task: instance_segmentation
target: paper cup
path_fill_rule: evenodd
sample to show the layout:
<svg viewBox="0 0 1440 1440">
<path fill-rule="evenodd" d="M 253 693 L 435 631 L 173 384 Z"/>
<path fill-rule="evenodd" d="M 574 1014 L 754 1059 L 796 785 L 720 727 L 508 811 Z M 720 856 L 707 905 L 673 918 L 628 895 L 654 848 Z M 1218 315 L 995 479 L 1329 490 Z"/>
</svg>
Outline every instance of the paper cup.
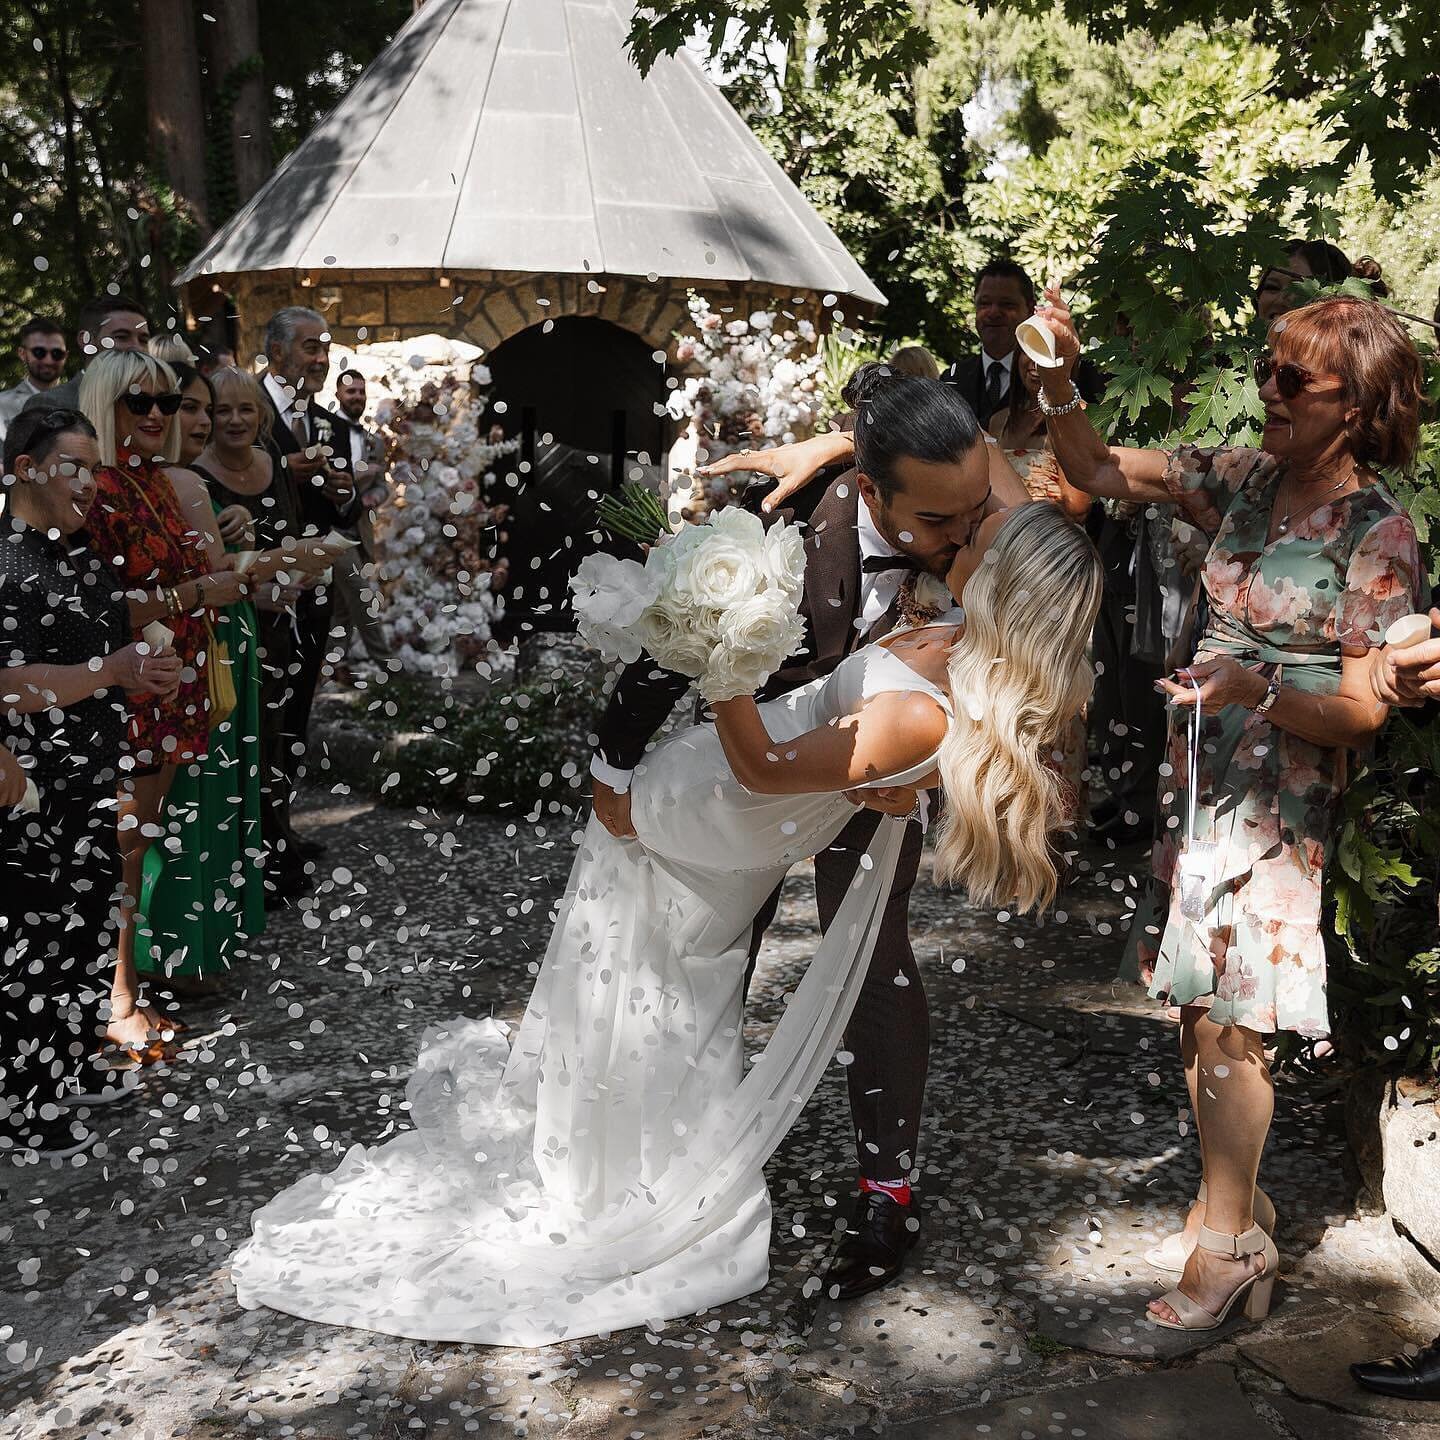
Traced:
<svg viewBox="0 0 1440 1440">
<path fill-rule="evenodd" d="M 322 542 L 326 547 L 345 549 L 359 547 L 360 541 L 344 535 L 336 529 L 332 529 L 324 538 Z"/>
<path fill-rule="evenodd" d="M 234 568 L 237 573 L 244 574 L 250 570 L 259 556 L 262 552 L 254 550 L 235 551 L 234 558 Z"/>
<path fill-rule="evenodd" d="M 38 789 L 33 779 L 27 778 L 23 798 L 15 808 L 18 812 L 24 814 L 34 814 L 39 812 L 39 794 Z"/>
<path fill-rule="evenodd" d="M 1064 362 L 1056 354 L 1055 337 L 1048 327 L 1033 317 L 1024 321 L 1017 327 L 1016 334 L 1017 343 L 1022 352 L 1038 366 L 1045 369 L 1060 368 Z"/>
<path fill-rule="evenodd" d="M 1428 615 L 1413 614 L 1399 618 L 1389 626 L 1385 635 L 1385 642 L 1388 647 L 1399 649 L 1412 647 L 1431 638 L 1432 626 Z"/>
<path fill-rule="evenodd" d="M 157 653 L 170 645 L 174 638 L 174 632 L 157 620 L 149 623 L 142 628 L 142 638 L 151 649 L 152 653 Z"/>
</svg>

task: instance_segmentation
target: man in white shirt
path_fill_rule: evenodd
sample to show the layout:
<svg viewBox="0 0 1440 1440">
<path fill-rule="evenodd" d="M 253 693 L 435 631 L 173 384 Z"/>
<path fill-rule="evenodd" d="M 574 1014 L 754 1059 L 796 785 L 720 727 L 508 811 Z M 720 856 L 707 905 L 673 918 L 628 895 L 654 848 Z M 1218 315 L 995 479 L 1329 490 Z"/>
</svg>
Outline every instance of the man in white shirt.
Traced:
<svg viewBox="0 0 1440 1440">
<path fill-rule="evenodd" d="M 17 355 L 26 372 L 24 377 L 17 385 L 0 393 L 0 442 L 4 439 L 10 423 L 32 397 L 50 391 L 60 383 L 68 353 L 66 342 L 59 323 L 48 318 L 36 316 L 20 329 L 17 346 Z"/>
</svg>

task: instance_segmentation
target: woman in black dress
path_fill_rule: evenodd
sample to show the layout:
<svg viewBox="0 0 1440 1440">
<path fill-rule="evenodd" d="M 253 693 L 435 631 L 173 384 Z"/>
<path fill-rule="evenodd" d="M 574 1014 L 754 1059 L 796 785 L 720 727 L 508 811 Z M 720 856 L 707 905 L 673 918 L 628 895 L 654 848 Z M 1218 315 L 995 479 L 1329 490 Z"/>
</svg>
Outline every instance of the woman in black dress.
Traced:
<svg viewBox="0 0 1440 1440">
<path fill-rule="evenodd" d="M 94 429 L 78 411 L 39 409 L 19 415 L 4 440 L 5 509 L 0 521 L 0 742 L 24 771 L 26 793 L 19 806 L 0 813 L 0 1149 L 61 1158 L 86 1149 L 96 1138 L 85 1123 L 86 1105 L 100 1099 L 86 1063 L 94 1049 L 100 997 L 108 993 L 113 969 L 120 865 L 116 831 L 117 778 L 128 719 L 123 693 L 169 696 L 180 686 L 180 659 L 132 641 L 128 609 L 109 566 L 87 549 L 82 531 L 96 491 L 91 471 L 100 463 Z"/>
</svg>

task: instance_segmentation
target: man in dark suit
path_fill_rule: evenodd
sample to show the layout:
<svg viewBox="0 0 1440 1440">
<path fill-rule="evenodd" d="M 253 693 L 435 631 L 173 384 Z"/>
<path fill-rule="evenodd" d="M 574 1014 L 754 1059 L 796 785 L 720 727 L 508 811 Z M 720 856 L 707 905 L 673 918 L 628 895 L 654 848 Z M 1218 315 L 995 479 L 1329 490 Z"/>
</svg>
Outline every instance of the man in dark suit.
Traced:
<svg viewBox="0 0 1440 1440">
<path fill-rule="evenodd" d="M 324 535 L 351 522 L 358 503 L 350 467 L 349 421 L 321 407 L 316 398 L 328 375 L 330 338 L 324 317 L 304 307 L 286 307 L 270 317 L 264 336 L 267 369 L 262 389 L 271 413 L 267 446 L 272 460 L 283 528 L 299 535 Z M 290 808 L 301 766 L 315 691 L 325 658 L 333 609 L 327 585 L 305 589 L 293 611 L 261 613 L 261 641 L 264 654 L 261 703 L 267 714 L 281 718 L 262 733 L 263 830 L 269 853 L 267 881 L 274 900 L 291 898 L 309 887 L 304 862 L 322 852 L 318 843 L 301 841 L 292 830 Z"/>
<path fill-rule="evenodd" d="M 974 293 L 976 328 L 982 346 L 979 353 L 961 357 L 944 370 L 940 378 L 960 391 L 984 426 L 988 424 L 995 412 L 1010 402 L 1017 346 L 1015 329 L 1035 312 L 1036 290 L 1026 271 L 1014 261 L 999 258 L 990 261 L 976 274 Z M 1082 359 L 1075 372 L 1075 381 L 1087 402 L 1096 403 L 1104 392 L 1103 378 L 1094 365 Z"/>
<path fill-rule="evenodd" d="M 1006 503 L 993 492 L 991 463 L 973 416 L 942 396 L 940 403 L 960 414 L 968 437 L 946 456 L 902 456 L 884 488 L 852 467 L 801 492 L 775 516 L 806 523 L 806 574 L 801 613 L 806 623 L 806 644 L 769 681 L 757 698 L 774 698 L 830 672 L 857 646 L 888 632 L 896 623 L 902 578 L 918 568 L 940 576 L 986 514 Z M 908 935 L 908 906 L 921 852 L 922 826 L 911 823 L 905 839 L 869 972 L 846 1032 L 847 1078 L 856 1130 L 860 1183 L 849 1230 L 827 1279 L 830 1293 L 846 1300 L 884 1285 L 899 1274 L 920 1226 L 907 1178 L 914 1168 L 928 1058 L 928 1007 Z M 598 753 L 592 765 L 596 814 L 613 834 L 631 836 L 628 784 L 654 733 L 690 684 L 643 658 L 622 673 L 600 725 Z M 817 900 L 822 928 L 833 919 L 880 820 L 874 809 L 861 809 L 833 845 L 815 858 Z M 780 900 L 778 889 L 756 921 L 751 960 Z M 940 387 L 934 381 L 910 380 L 909 385 Z M 758 499 L 765 487 L 753 487 L 747 502 Z"/>
</svg>

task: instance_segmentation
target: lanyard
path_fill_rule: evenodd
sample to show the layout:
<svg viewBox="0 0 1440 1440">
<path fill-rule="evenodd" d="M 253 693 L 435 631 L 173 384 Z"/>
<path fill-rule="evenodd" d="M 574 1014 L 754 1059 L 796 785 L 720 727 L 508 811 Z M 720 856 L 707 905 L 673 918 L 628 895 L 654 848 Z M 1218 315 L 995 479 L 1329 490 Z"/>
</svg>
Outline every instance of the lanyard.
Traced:
<svg viewBox="0 0 1440 1440">
<path fill-rule="evenodd" d="M 1193 849 L 1196 842 L 1196 825 L 1201 737 L 1202 702 L 1200 685 L 1191 675 L 1191 682 L 1195 690 L 1195 703 L 1190 721 L 1189 742 L 1189 778 L 1187 812 L 1187 849 Z"/>
</svg>

